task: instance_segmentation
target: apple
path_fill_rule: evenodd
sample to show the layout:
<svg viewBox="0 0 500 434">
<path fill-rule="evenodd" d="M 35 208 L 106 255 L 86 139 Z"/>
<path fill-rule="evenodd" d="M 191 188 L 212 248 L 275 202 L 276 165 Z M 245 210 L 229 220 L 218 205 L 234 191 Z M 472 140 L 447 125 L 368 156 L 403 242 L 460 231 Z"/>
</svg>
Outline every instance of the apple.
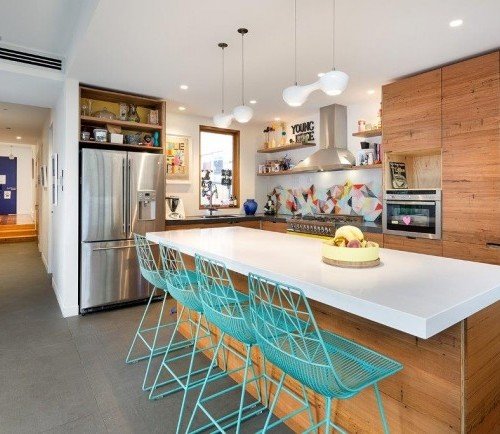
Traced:
<svg viewBox="0 0 500 434">
<path fill-rule="evenodd" d="M 355 239 L 349 241 L 347 245 L 348 248 L 361 248 L 361 244 L 359 240 Z"/>
</svg>

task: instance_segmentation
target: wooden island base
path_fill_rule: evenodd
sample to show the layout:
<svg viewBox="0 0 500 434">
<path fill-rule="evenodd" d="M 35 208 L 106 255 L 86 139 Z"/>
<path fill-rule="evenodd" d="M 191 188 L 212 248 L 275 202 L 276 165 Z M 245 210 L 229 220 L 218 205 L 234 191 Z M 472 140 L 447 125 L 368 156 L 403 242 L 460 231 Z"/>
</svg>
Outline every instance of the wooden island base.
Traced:
<svg viewBox="0 0 500 434">
<path fill-rule="evenodd" d="M 429 339 L 422 339 L 317 302 L 309 301 L 319 326 L 353 340 L 400 362 L 404 365 L 404 369 L 395 375 L 382 381 L 379 385 L 389 426 L 392 433 L 438 433 L 461 432 L 487 433 L 500 432 L 500 301 Z M 351 399 L 334 401 L 335 422 L 350 432 L 363 433 L 383 432 L 372 387 Z M 275 412 L 279 417 L 299 407 L 287 394 L 282 394 Z M 288 426 L 297 432 L 303 432 L 308 426 L 307 414 L 303 412 L 288 421 Z M 324 406 L 323 399 L 310 392 L 309 398 L 319 418 L 323 416 Z M 234 284 L 239 290 L 247 292 L 247 278 L 243 275 L 231 272 Z M 257 370 L 261 372 L 263 360 L 256 346 L 252 355 Z M 279 378 L 278 369 L 268 364 L 267 373 Z M 185 263 L 188 268 L 194 268 L 193 258 L 185 255 Z M 229 357 L 229 366 L 236 367 L 242 364 L 239 360 Z M 237 342 L 228 339 L 230 345 L 242 352 L 243 346 Z M 293 380 L 288 380 L 288 386 L 298 391 L 297 386 Z M 190 328 L 186 326 L 181 331 L 185 336 L 190 336 Z M 254 394 L 255 390 L 250 387 L 249 392 Z M 241 375 L 234 378 L 241 382 Z"/>
</svg>

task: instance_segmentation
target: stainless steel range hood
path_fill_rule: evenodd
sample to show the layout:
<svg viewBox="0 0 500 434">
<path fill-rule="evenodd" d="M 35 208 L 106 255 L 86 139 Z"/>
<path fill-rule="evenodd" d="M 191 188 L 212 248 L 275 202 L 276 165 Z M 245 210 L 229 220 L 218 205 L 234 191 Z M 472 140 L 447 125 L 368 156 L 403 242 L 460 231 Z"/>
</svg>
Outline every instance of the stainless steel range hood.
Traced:
<svg viewBox="0 0 500 434">
<path fill-rule="evenodd" d="M 342 105 L 334 104 L 320 108 L 320 145 L 321 149 L 315 152 L 292 169 L 293 172 L 316 172 L 340 170 L 352 167 L 355 163 L 355 158 L 351 152 L 347 149 L 347 107 Z"/>
</svg>

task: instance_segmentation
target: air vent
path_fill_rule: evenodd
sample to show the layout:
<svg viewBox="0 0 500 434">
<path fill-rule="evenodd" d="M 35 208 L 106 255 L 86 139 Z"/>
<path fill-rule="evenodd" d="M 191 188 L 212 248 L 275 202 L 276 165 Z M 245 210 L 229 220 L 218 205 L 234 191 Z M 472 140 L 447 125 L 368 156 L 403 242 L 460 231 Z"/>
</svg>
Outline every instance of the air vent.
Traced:
<svg viewBox="0 0 500 434">
<path fill-rule="evenodd" d="M 0 47 L 0 59 L 3 59 L 15 62 L 23 63 L 52 69 L 62 71 L 62 60 L 45 56 L 36 55 L 31 53 L 14 50 Z"/>
</svg>

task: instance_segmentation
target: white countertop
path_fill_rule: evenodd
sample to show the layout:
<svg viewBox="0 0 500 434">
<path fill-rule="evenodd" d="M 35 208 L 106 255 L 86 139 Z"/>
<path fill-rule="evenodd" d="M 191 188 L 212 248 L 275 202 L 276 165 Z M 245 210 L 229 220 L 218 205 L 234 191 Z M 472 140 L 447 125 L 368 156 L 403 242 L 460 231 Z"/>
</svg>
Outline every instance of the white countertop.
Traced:
<svg viewBox="0 0 500 434">
<path fill-rule="evenodd" d="M 147 233 L 147 239 L 158 243 L 169 243 L 188 255 L 201 254 L 224 262 L 229 269 L 245 275 L 253 272 L 275 280 L 301 288 L 309 298 L 421 338 L 429 338 L 499 300 L 500 296 L 500 266 L 479 263 L 386 249 L 380 251 L 381 264 L 377 267 L 368 269 L 347 269 L 330 266 L 321 262 L 321 241 L 316 239 L 241 227 L 206 228 Z"/>
</svg>

